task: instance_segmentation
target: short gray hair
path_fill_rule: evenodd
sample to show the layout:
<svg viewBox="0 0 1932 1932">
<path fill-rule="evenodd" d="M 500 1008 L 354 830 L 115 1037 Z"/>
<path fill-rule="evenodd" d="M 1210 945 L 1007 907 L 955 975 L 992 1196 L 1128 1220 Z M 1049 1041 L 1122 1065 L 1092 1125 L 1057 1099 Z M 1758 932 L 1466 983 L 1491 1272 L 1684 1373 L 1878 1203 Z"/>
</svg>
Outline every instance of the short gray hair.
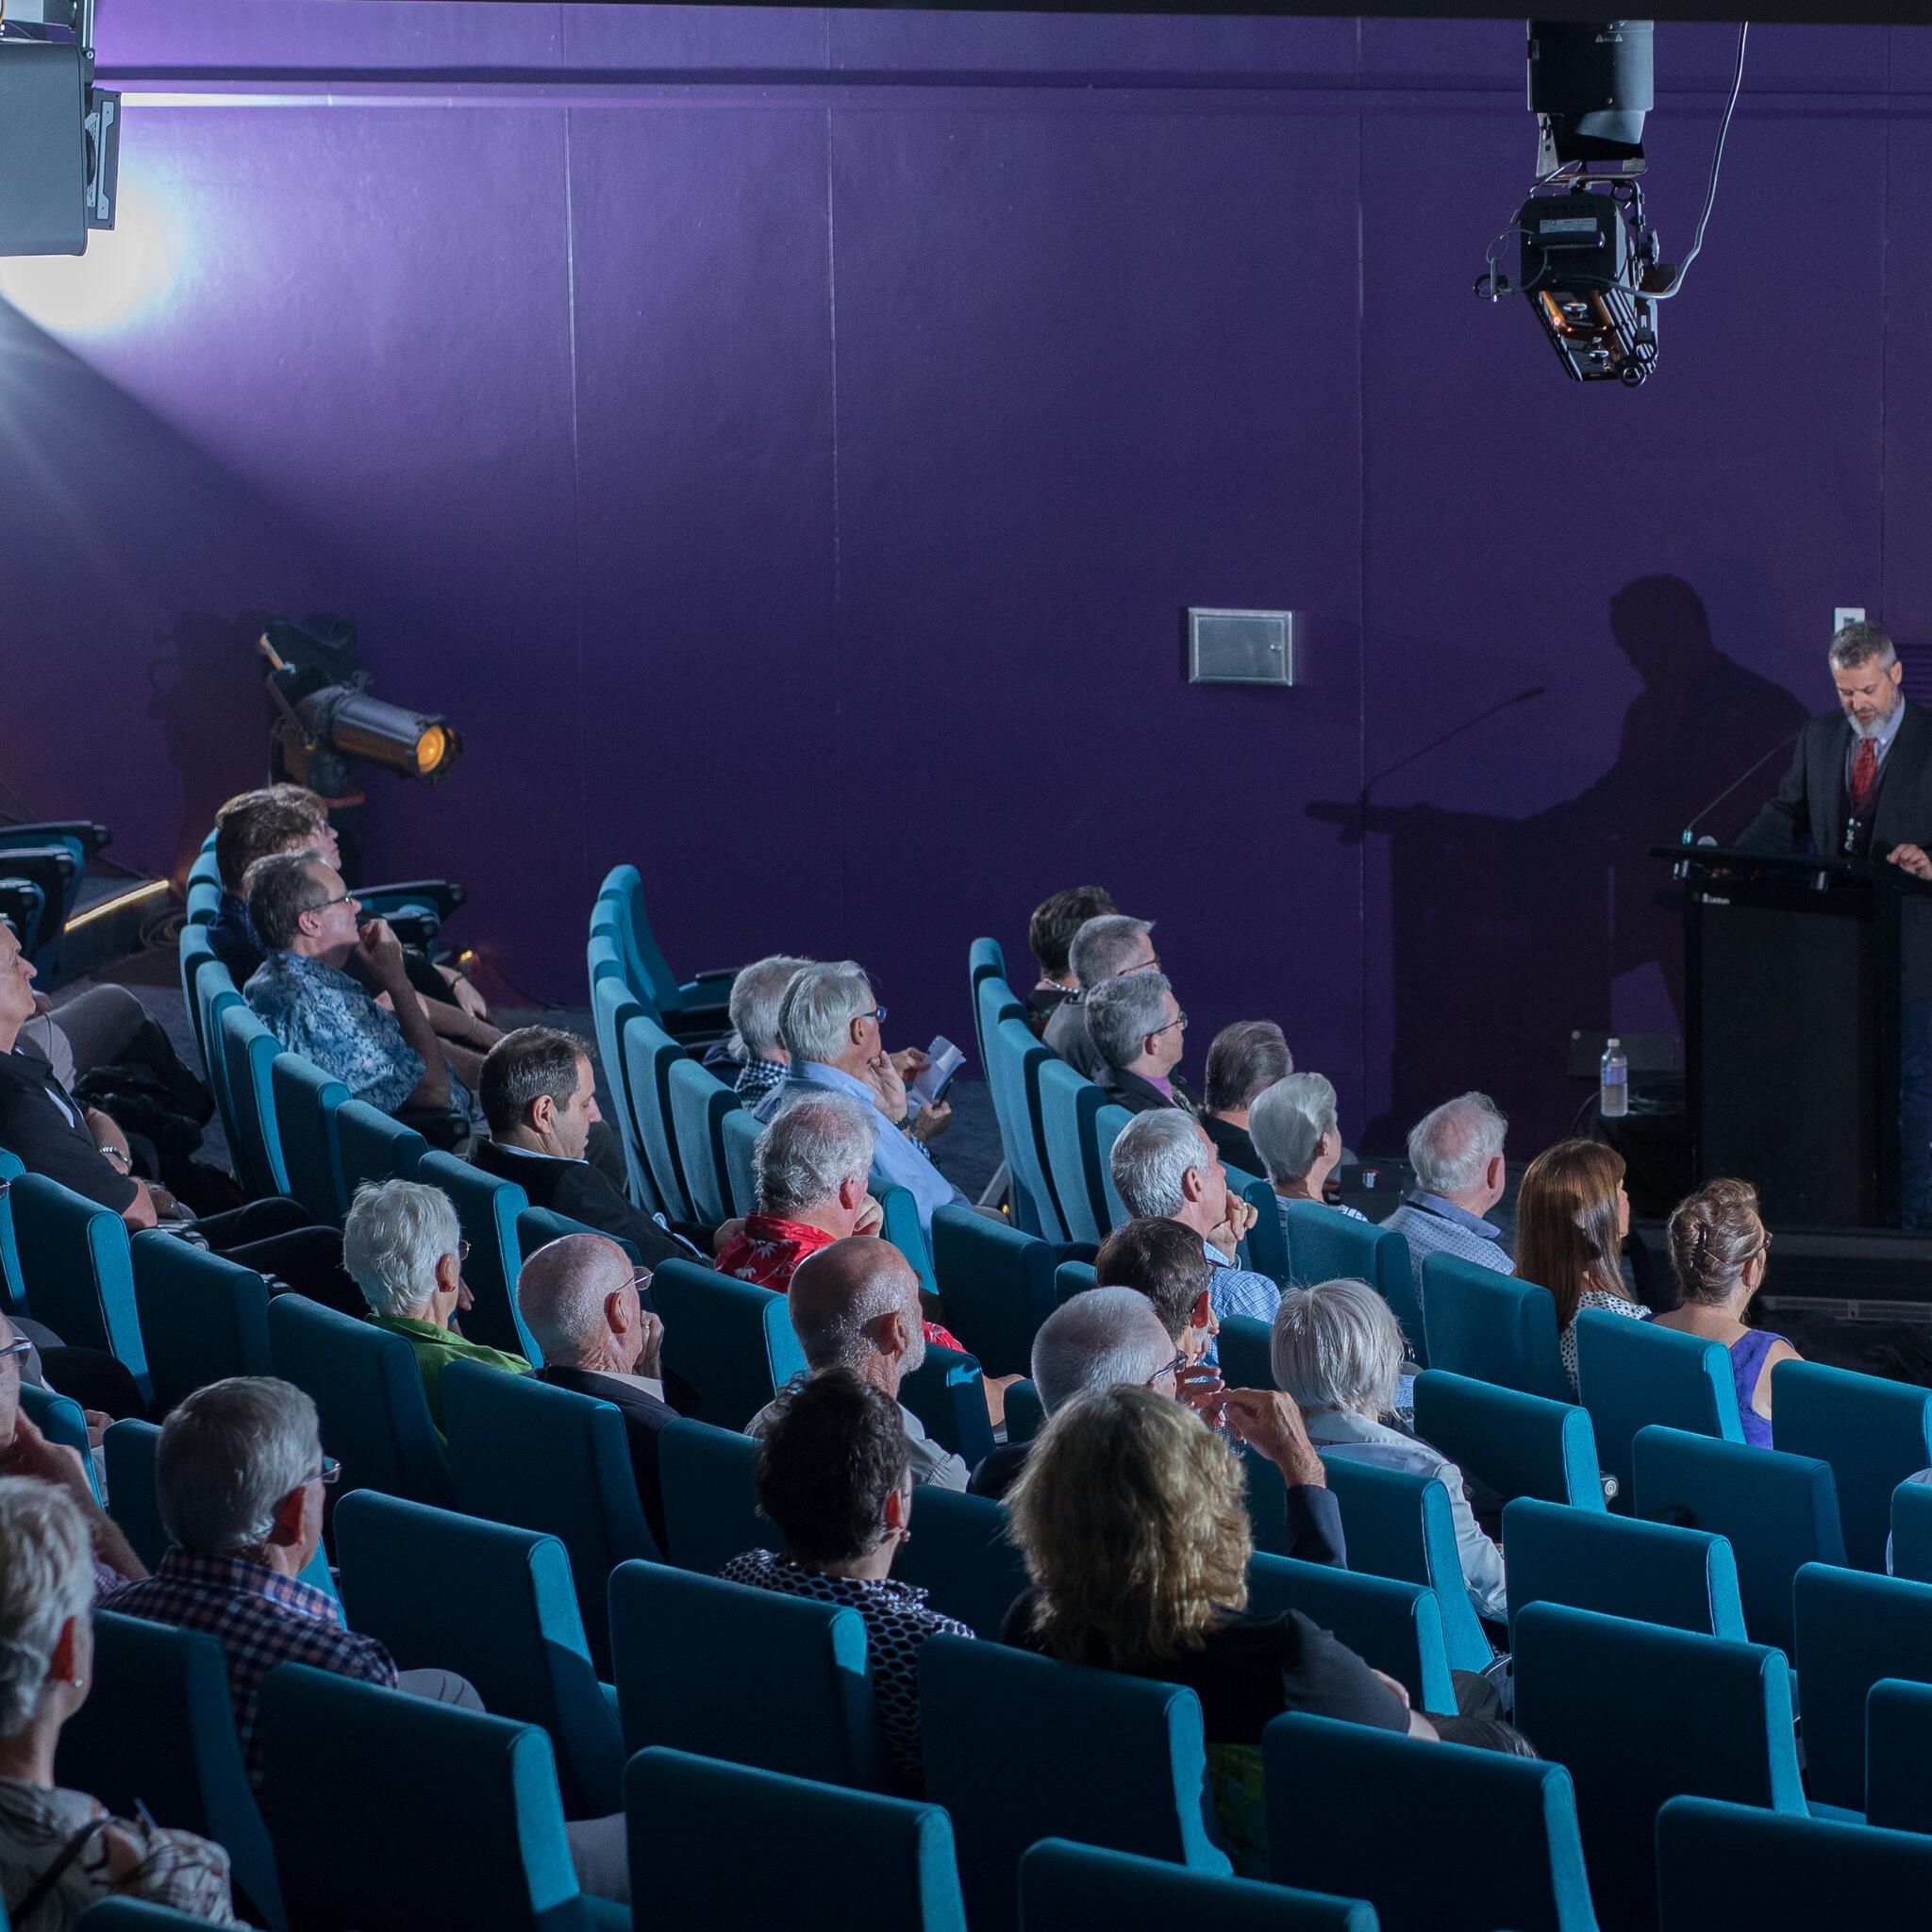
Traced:
<svg viewBox="0 0 1932 1932">
<path fill-rule="evenodd" d="M 891 1268 L 886 1257 L 898 1255 L 882 1238 L 877 1241 L 881 1263 L 845 1299 L 829 1307 L 809 1297 L 791 1298 L 791 1312 L 793 1329 L 809 1368 L 815 1371 L 837 1367 L 858 1370 L 875 1353 L 865 1329 L 880 1318 L 911 1307 L 915 1334 L 923 1339 L 915 1275 L 911 1276 L 909 1295 L 907 1277 Z"/>
<path fill-rule="evenodd" d="M 258 1549 L 268 1541 L 277 1507 L 291 1491 L 320 1473 L 322 1453 L 316 1407 L 306 1391 L 274 1377 L 231 1377 L 209 1384 L 187 1396 L 165 1421 L 156 1451 L 155 1486 L 159 1513 L 171 1541 L 191 1555 L 234 1555 Z"/>
<path fill-rule="evenodd" d="M 1165 1024 L 1164 998 L 1173 991 L 1168 977 L 1158 971 L 1145 971 L 1108 979 L 1082 998 L 1089 1034 L 1102 1059 L 1110 1067 L 1124 1068 L 1141 1057 L 1147 1037 Z"/>
<path fill-rule="evenodd" d="M 1895 648 L 1889 635 L 1878 625 L 1857 619 L 1840 626 L 1832 638 L 1828 650 L 1828 661 L 1835 670 L 1850 669 L 1874 660 L 1882 668 L 1889 668 L 1897 661 Z"/>
<path fill-rule="evenodd" d="M 1212 1148 L 1191 1114 L 1179 1108 L 1154 1108 L 1136 1115 L 1116 1138 L 1109 1158 L 1109 1171 L 1116 1190 L 1132 1216 L 1172 1219 L 1184 1206 L 1184 1176 L 1189 1170 L 1205 1172 L 1214 1158 Z"/>
<path fill-rule="evenodd" d="M 606 1331 L 604 1298 L 634 1279 L 633 1265 L 623 1248 L 607 1235 L 585 1231 L 561 1236 L 541 1246 L 524 1261 L 515 1285 L 516 1307 L 546 1363 L 575 1366 Z"/>
<path fill-rule="evenodd" d="M 869 977 L 858 962 L 847 960 L 804 966 L 791 978 L 783 993 L 777 1015 L 778 1033 L 795 1067 L 807 1062 L 834 1063 L 847 1051 L 849 1023 L 874 1003 Z"/>
<path fill-rule="evenodd" d="M 1339 1279 L 1284 1292 L 1275 1315 L 1271 1341 L 1271 1364 L 1276 1385 L 1305 1409 L 1368 1410 L 1378 1416 L 1393 1408 L 1398 1394 L 1405 1346 L 1401 1329 L 1386 1300 L 1370 1285 L 1356 1279 Z"/>
<path fill-rule="evenodd" d="M 93 1596 L 93 1566 L 88 1526 L 74 1497 L 51 1482 L 28 1477 L 0 1478 L 0 1737 L 14 1738 L 35 1718 L 49 1687 L 50 1657 L 64 1624 L 86 1615 Z"/>
<path fill-rule="evenodd" d="M 431 1300 L 437 1290 L 436 1270 L 442 1257 L 459 1253 L 462 1239 L 459 1219 L 448 1197 L 434 1186 L 399 1179 L 380 1183 L 367 1182 L 358 1187 L 342 1229 L 342 1264 L 377 1315 L 401 1316 Z"/>
<path fill-rule="evenodd" d="M 1136 1289 L 1106 1286 L 1080 1291 L 1057 1307 L 1037 1331 L 1030 1353 L 1030 1372 L 1043 1409 L 1050 1414 L 1076 1396 L 1121 1384 L 1146 1385 L 1172 1360 L 1175 1346 L 1148 1298 Z"/>
<path fill-rule="evenodd" d="M 1424 1117 L 1409 1133 L 1407 1147 L 1408 1160 L 1424 1191 L 1449 1196 L 1478 1185 L 1491 1158 L 1503 1151 L 1507 1120 L 1488 1095 L 1473 1091 L 1439 1106 Z"/>
<path fill-rule="evenodd" d="M 753 1172 L 758 1208 L 762 1214 L 807 1208 L 832 1196 L 848 1177 L 868 1178 L 876 1141 L 872 1110 L 850 1094 L 807 1090 L 783 1103 L 753 1144 Z"/>
<path fill-rule="evenodd" d="M 326 864 L 312 848 L 261 858 L 249 866 L 242 882 L 242 893 L 247 903 L 250 919 L 265 950 L 276 952 L 288 951 L 300 936 L 300 918 L 308 911 L 320 908 L 330 894 L 314 874 Z"/>
<path fill-rule="evenodd" d="M 1098 915 L 1084 922 L 1074 934 L 1069 948 L 1069 962 L 1082 991 L 1090 991 L 1116 975 L 1132 961 L 1138 950 L 1137 939 L 1152 931 L 1154 923 L 1115 913 Z"/>
<path fill-rule="evenodd" d="M 1270 1020 L 1236 1022 L 1223 1028 L 1212 1041 L 1206 1060 L 1203 1105 L 1210 1114 L 1242 1110 L 1268 1086 L 1294 1071 L 1293 1058 L 1279 1024 Z"/>
<path fill-rule="evenodd" d="M 776 955 L 764 958 L 741 969 L 733 981 L 728 999 L 728 1017 L 746 1059 L 771 1059 L 774 1049 L 784 1046 L 779 1023 L 780 1005 L 794 974 L 815 962 L 801 957 Z"/>
<path fill-rule="evenodd" d="M 1312 1166 L 1322 1135 L 1338 1129 L 1335 1089 L 1325 1077 L 1313 1072 L 1296 1072 L 1275 1082 L 1255 1100 L 1250 1110 L 1249 1133 L 1272 1182 L 1302 1179 Z"/>
</svg>

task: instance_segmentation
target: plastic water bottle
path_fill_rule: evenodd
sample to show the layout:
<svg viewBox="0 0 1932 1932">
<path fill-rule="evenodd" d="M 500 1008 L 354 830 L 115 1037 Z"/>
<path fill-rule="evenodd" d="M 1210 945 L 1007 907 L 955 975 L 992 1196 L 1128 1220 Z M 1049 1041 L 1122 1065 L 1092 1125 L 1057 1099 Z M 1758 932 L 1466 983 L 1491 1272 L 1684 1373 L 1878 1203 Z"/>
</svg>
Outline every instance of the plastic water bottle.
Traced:
<svg viewBox="0 0 1932 1932">
<path fill-rule="evenodd" d="M 1600 1112 L 1604 1118 L 1621 1118 L 1628 1113 L 1628 1065 L 1618 1037 L 1609 1037 L 1601 1060 L 1600 1091 Z"/>
</svg>

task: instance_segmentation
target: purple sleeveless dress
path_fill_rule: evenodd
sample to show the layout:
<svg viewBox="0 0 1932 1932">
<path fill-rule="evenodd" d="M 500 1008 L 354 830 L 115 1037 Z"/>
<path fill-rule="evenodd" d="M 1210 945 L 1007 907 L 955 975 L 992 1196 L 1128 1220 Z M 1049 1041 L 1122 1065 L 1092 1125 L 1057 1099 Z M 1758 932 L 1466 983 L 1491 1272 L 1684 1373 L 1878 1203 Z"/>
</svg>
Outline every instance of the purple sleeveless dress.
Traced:
<svg viewBox="0 0 1932 1932">
<path fill-rule="evenodd" d="M 1728 1346 L 1745 1443 L 1767 1448 L 1773 1447 L 1772 1420 L 1757 1413 L 1752 1405 L 1766 1356 L 1773 1345 L 1786 1339 L 1769 1331 L 1752 1330 Z"/>
</svg>

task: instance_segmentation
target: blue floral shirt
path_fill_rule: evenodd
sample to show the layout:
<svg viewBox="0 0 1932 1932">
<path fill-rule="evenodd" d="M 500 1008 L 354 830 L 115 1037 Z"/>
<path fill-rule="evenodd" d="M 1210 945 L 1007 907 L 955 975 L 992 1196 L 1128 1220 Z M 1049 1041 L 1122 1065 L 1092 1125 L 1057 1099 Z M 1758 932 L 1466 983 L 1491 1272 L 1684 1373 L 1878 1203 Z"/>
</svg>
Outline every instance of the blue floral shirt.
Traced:
<svg viewBox="0 0 1932 1932">
<path fill-rule="evenodd" d="M 306 1058 L 348 1088 L 350 1094 L 387 1114 L 401 1108 L 425 1075 L 425 1061 L 405 1040 L 395 1015 L 378 1006 L 370 992 L 350 975 L 321 961 L 290 952 L 272 952 L 245 984 L 244 999 L 286 1050 Z M 451 1075 L 453 1099 L 458 1085 Z"/>
</svg>

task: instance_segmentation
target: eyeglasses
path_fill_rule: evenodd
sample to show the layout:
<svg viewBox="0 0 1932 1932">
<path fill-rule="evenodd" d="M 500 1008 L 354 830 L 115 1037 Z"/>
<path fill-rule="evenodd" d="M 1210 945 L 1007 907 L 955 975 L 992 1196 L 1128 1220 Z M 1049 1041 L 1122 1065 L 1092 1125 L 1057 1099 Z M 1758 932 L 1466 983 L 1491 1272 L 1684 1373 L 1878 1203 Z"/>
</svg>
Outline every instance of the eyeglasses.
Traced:
<svg viewBox="0 0 1932 1932">
<path fill-rule="evenodd" d="M 1158 954 L 1146 960 L 1124 970 L 1119 976 L 1126 976 L 1131 974 L 1159 971 L 1161 967 L 1161 962 Z"/>
<path fill-rule="evenodd" d="M 341 895 L 325 900 L 308 908 L 312 910 L 325 910 L 350 902 L 354 895 L 346 892 Z"/>
<path fill-rule="evenodd" d="M 341 1467 L 337 1459 L 325 1455 L 321 1460 L 321 1467 L 308 1480 L 320 1482 L 326 1487 L 335 1484 L 341 1476 Z"/>
<path fill-rule="evenodd" d="M 0 1360 L 11 1358 L 17 1361 L 24 1361 L 34 1346 L 30 1341 L 25 1338 L 17 1338 L 0 1346 Z"/>
<path fill-rule="evenodd" d="M 859 1012 L 853 1016 L 855 1021 L 872 1019 L 882 1024 L 888 1015 L 888 1008 L 881 1005 Z"/>
<path fill-rule="evenodd" d="M 1160 1027 L 1154 1029 L 1151 1037 L 1157 1037 L 1160 1034 L 1177 1027 L 1184 1030 L 1189 1026 L 1189 1016 L 1183 1011 L 1174 1021 L 1167 1023 Z"/>
<path fill-rule="evenodd" d="M 1149 1377 L 1143 1386 L 1152 1387 L 1164 1378 L 1176 1378 L 1180 1371 L 1189 1365 L 1189 1358 L 1185 1351 L 1177 1351 L 1174 1357 Z"/>
</svg>

